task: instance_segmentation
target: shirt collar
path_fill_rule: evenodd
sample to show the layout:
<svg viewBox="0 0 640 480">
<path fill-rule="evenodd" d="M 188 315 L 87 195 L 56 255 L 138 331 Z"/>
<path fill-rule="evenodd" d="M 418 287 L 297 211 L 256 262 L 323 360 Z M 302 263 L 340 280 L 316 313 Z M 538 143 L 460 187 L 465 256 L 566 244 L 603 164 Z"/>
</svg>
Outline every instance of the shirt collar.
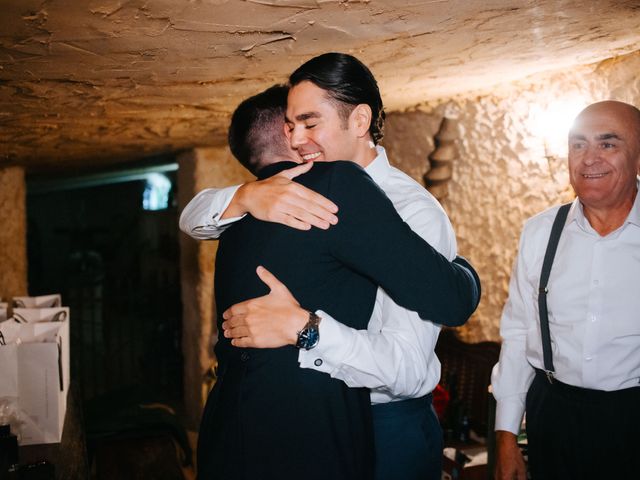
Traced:
<svg viewBox="0 0 640 480">
<path fill-rule="evenodd" d="M 387 177 L 389 176 L 391 168 L 384 147 L 376 146 L 377 157 L 365 168 L 366 173 L 373 179 L 375 183 L 379 185 L 383 184 Z"/>
<path fill-rule="evenodd" d="M 574 221 L 578 224 L 578 226 L 584 230 L 589 230 L 590 226 L 585 216 L 584 217 L 583 207 L 577 196 L 573 202 L 569 212 L 567 216 L 567 225 Z"/>
<path fill-rule="evenodd" d="M 633 224 L 640 227 L 640 177 L 637 180 L 637 191 L 635 200 L 631 210 L 627 218 L 626 222 Z"/>
<path fill-rule="evenodd" d="M 568 224 L 575 220 L 578 225 L 584 230 L 589 231 L 593 230 L 588 221 L 584 215 L 583 205 L 582 204 L 576 196 L 567 218 L 567 224 Z M 637 181 L 637 185 L 638 191 L 632 207 L 624 224 L 630 223 L 636 226 L 640 227 L 640 177 Z"/>
</svg>

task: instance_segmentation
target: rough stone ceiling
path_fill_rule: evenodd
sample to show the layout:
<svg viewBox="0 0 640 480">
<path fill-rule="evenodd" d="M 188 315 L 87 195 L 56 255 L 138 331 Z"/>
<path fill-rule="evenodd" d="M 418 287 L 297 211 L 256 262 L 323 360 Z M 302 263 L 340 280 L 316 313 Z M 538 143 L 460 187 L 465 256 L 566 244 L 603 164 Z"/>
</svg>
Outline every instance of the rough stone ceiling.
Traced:
<svg viewBox="0 0 640 480">
<path fill-rule="evenodd" d="M 501 1 L 445 0 L 402 1 L 388 0 L 350 1 L 310 0 L 2 0 L 0 24 L 0 165 L 23 164 L 30 171 L 98 166 L 200 146 L 223 144 L 229 113 L 244 98 L 276 82 L 282 82 L 293 69 L 312 56 L 328 51 L 352 52 L 370 66 L 379 81 L 387 109 L 402 109 L 424 101 L 489 87 L 500 82 L 522 78 L 533 73 L 590 63 L 640 49 L 640 2 L 612 0 Z"/>
</svg>

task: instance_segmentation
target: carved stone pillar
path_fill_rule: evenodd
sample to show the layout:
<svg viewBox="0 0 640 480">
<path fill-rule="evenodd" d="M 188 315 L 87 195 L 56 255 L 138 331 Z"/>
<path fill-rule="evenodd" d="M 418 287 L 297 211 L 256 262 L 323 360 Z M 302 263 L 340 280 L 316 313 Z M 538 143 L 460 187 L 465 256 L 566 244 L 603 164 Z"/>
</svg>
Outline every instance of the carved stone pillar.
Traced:
<svg viewBox="0 0 640 480">
<path fill-rule="evenodd" d="M 458 153 L 455 141 L 457 138 L 457 127 L 454 121 L 445 117 L 443 119 L 439 130 L 435 136 L 436 149 L 429 157 L 431 168 L 425 175 L 425 180 L 426 188 L 439 200 L 444 199 L 448 194 L 447 182 L 451 179 L 453 170 L 453 163 L 458 157 Z"/>
</svg>

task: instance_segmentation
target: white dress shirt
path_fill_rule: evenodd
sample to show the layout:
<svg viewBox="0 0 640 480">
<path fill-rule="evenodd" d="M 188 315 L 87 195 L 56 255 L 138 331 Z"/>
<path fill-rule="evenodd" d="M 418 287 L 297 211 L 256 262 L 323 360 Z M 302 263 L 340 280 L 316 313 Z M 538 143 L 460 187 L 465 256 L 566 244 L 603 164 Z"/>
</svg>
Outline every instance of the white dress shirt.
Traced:
<svg viewBox="0 0 640 480">
<path fill-rule="evenodd" d="M 593 229 L 583 213 L 582 205 L 577 198 L 571 207 L 559 244 L 548 283 L 548 307 L 553 359 L 557 380 L 574 386 L 609 391 L 638 386 L 640 380 L 640 202 L 637 194 L 633 207 L 623 225 L 603 238 Z M 526 394 L 534 376 L 534 368 L 544 369 L 537 300 L 541 268 L 553 221 L 559 207 L 555 207 L 533 217 L 526 222 L 521 236 L 519 252 L 510 282 L 509 295 L 501 320 L 501 333 L 503 340 L 499 361 L 493 369 L 492 378 L 493 393 L 497 401 L 496 429 L 518 433 L 525 406 Z"/>
<path fill-rule="evenodd" d="M 221 220 L 220 218 L 229 205 L 240 185 L 221 188 L 211 188 L 205 189 L 200 192 L 186 205 L 181 214 L 179 221 L 179 228 L 185 233 L 197 240 L 207 240 L 218 239 L 221 234 L 228 226 L 244 217 L 234 217 Z"/>
<path fill-rule="evenodd" d="M 440 363 L 433 351 L 441 328 L 437 324 L 421 320 L 417 314 L 398 305 L 379 287 L 373 313 L 366 331 L 349 328 L 322 311 L 316 312 L 321 316 L 319 344 L 312 350 L 299 352 L 300 367 L 325 372 L 352 387 L 367 387 L 371 389 L 372 403 L 381 403 L 426 395 L 434 389 L 440 378 Z M 378 155 L 365 170 L 387 195 L 404 221 L 439 252 L 450 260 L 456 256 L 456 241 L 453 229 L 443 209 L 434 197 L 407 175 L 390 165 L 383 147 L 377 147 Z M 195 238 L 217 238 L 227 225 L 238 218 L 220 221 L 220 215 L 227 207 L 237 187 L 223 189 L 209 189 L 197 194 L 181 214 L 180 228 Z"/>
</svg>

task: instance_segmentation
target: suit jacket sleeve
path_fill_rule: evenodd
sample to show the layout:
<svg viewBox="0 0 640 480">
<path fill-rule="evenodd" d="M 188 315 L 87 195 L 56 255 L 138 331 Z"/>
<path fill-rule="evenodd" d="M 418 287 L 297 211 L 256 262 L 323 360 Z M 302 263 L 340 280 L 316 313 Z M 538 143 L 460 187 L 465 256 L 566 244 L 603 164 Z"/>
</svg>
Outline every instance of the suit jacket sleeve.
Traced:
<svg viewBox="0 0 640 480">
<path fill-rule="evenodd" d="M 396 303 L 419 314 L 421 318 L 448 326 L 459 326 L 465 323 L 475 309 L 477 288 L 474 280 L 465 269 L 451 262 L 439 253 L 402 221 L 389 199 L 360 167 L 350 162 L 336 162 L 330 181 L 328 196 L 340 207 L 340 221 L 328 231 L 329 249 L 336 258 L 360 273 L 367 276 L 383 288 Z"/>
</svg>

